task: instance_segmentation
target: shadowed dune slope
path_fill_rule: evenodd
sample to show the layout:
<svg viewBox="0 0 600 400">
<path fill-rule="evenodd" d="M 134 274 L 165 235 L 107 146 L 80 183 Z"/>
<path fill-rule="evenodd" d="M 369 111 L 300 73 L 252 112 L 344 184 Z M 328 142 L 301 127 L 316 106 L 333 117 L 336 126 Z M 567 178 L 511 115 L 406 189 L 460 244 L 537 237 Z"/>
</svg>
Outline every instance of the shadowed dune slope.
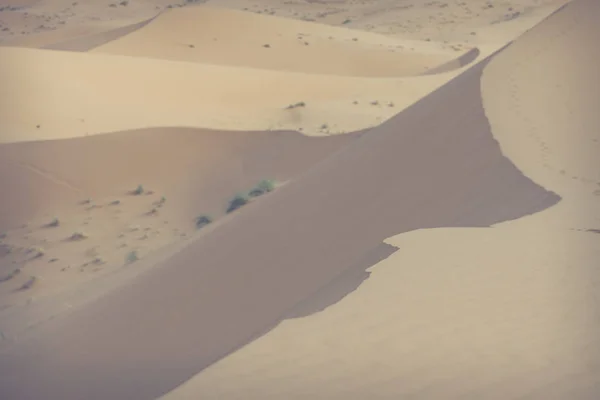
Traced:
<svg viewBox="0 0 600 400">
<path fill-rule="evenodd" d="M 142 28 L 153 20 L 153 18 L 144 21 L 100 32 L 73 37 L 43 46 L 44 49 L 70 51 L 80 51 L 84 52 L 118 39 L 123 36 Z"/>
<path fill-rule="evenodd" d="M 164 266 L 148 272 L 130 285 L 66 317 L 50 322 L 35 335 L 6 349 L 0 358 L 0 388 L 2 397 L 26 399 L 149 399 L 164 394 L 225 355 L 272 328 L 297 305 L 364 258 L 373 263 L 369 254 L 389 236 L 419 228 L 470 226 L 484 226 L 530 214 L 555 204 L 560 198 L 529 181 L 501 153 L 491 134 L 481 105 L 479 81 L 484 62 L 479 64 L 389 121 L 367 133 L 267 197 L 240 210 L 236 215 L 168 260 Z"/>
<path fill-rule="evenodd" d="M 600 183 L 600 114 L 598 110 L 600 103 L 600 91 L 596 84 L 600 79 L 599 65 L 600 61 L 600 29 L 597 24 L 600 17 L 600 2 L 592 0 L 578 0 L 571 3 L 547 19 L 544 23 L 527 33 L 491 62 L 483 74 L 482 85 L 485 109 L 496 136 L 504 152 L 527 175 L 544 186 L 571 192 L 570 184 L 580 185 L 589 193 L 597 190 Z"/>
<path fill-rule="evenodd" d="M 205 63 L 299 72 L 351 76 L 406 76 L 419 75 L 431 68 L 448 63 L 457 58 L 456 52 L 424 51 L 426 44 L 420 52 L 399 49 L 401 42 L 381 35 L 314 23 L 227 9 L 222 9 L 202 6 L 168 10 L 144 27 L 106 44 L 95 48 L 92 52 Z"/>
<path fill-rule="evenodd" d="M 308 137 L 295 132 L 227 132 L 180 128 L 155 128 L 52 141 L 28 142 L 0 145 L 0 187 L 11 188 L 0 199 L 0 232 L 21 224 L 38 215 L 56 211 L 87 198 L 100 198 L 108 196 L 122 196 L 139 184 L 156 191 L 166 194 L 183 216 L 202 211 L 219 214 L 234 193 L 248 189 L 261 179 L 267 178 L 285 181 L 325 157 L 351 140 L 356 134 L 322 138 Z"/>
<path fill-rule="evenodd" d="M 207 369 L 166 396 L 163 400 L 204 399 L 288 399 L 466 399 L 593 400 L 600 398 L 600 314 L 598 310 L 600 243 L 600 200 L 600 118 L 596 109 L 600 101 L 600 87 L 596 86 L 600 50 L 598 46 L 600 3 L 593 0 L 577 0 L 560 10 L 495 56 L 484 69 L 482 81 L 483 103 L 495 137 L 507 156 L 528 176 L 561 196 L 561 203 L 534 215 L 498 224 L 491 229 L 458 228 L 417 230 L 385 240 L 400 250 L 370 270 L 372 277 L 353 294 L 320 314 L 281 324 L 276 329 Z"/>
</svg>

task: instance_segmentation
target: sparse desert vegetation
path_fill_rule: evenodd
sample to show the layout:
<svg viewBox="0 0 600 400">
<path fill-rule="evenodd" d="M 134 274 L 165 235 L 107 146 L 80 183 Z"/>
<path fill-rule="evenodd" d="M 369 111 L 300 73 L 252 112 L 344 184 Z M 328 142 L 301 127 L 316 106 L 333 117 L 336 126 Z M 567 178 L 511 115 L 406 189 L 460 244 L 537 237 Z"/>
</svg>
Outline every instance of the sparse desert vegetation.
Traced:
<svg viewBox="0 0 600 400">
<path fill-rule="evenodd" d="M 130 264 L 135 262 L 139 260 L 139 256 L 137 251 L 135 250 L 128 252 L 125 258 L 125 262 L 126 264 Z"/>
<path fill-rule="evenodd" d="M 276 181 L 269 179 L 264 179 L 259 181 L 257 185 L 246 193 L 239 193 L 230 200 L 229 205 L 226 212 L 230 213 L 240 208 L 249 203 L 252 199 L 273 191 L 276 187 Z"/>
<path fill-rule="evenodd" d="M 8 281 L 14 278 L 19 275 L 20 275 L 21 271 L 22 271 L 21 268 L 17 268 L 12 271 L 4 276 L 0 277 L 0 282 L 3 282 Z"/>
<path fill-rule="evenodd" d="M 298 103 L 288 105 L 286 108 L 287 109 L 292 109 L 301 107 L 305 107 L 306 105 L 306 103 L 304 102 L 296 102 Z"/>
<path fill-rule="evenodd" d="M 55 217 L 50 222 L 45 225 L 47 227 L 57 227 L 61 224 L 60 223 L 59 219 Z"/>
<path fill-rule="evenodd" d="M 144 186 L 140 184 L 131 192 L 134 195 L 140 195 L 144 193 Z"/>
<path fill-rule="evenodd" d="M 80 241 L 88 238 L 88 235 L 83 232 L 79 231 L 72 233 L 72 235 L 68 238 L 72 241 Z"/>
<path fill-rule="evenodd" d="M 31 276 L 19 289 L 20 291 L 24 291 L 30 289 L 35 285 L 36 285 L 39 280 L 40 279 L 36 276 Z"/>
<path fill-rule="evenodd" d="M 213 222 L 213 218 L 211 216 L 205 215 L 201 215 L 195 219 L 195 225 L 197 229 L 200 229 Z"/>
<path fill-rule="evenodd" d="M 241 193 L 236 195 L 230 200 L 229 205 L 226 211 L 228 213 L 230 213 L 240 208 L 249 203 L 250 199 L 248 195 L 244 193 Z"/>
<path fill-rule="evenodd" d="M 257 197 L 267 193 L 271 192 L 275 189 L 276 185 L 275 181 L 273 180 L 267 179 L 263 179 L 252 189 L 248 193 L 250 197 Z"/>
<path fill-rule="evenodd" d="M 43 248 L 39 247 L 29 247 L 31 248 L 27 249 L 26 254 L 29 254 L 34 259 L 43 257 L 45 255 L 45 251 Z"/>
</svg>

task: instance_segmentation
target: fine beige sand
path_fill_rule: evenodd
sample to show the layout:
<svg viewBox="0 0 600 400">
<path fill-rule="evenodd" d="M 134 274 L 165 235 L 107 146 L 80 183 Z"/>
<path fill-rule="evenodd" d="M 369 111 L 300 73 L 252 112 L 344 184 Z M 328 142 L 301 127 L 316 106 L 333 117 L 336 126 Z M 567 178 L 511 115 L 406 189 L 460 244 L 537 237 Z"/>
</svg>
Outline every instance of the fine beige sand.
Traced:
<svg viewBox="0 0 600 400">
<path fill-rule="evenodd" d="M 0 399 L 398 399 L 596 399 L 600 395 L 599 330 L 596 295 L 600 237 L 599 92 L 593 87 L 597 74 L 600 4 L 592 0 L 439 1 L 216 1 L 171 3 L 163 0 L 108 2 L 44 0 L 13 2 L 0 8 L 0 209 Z M 266 179 L 276 182 L 274 189 L 229 214 L 228 201 Z M 197 217 L 209 217 L 214 222 L 198 226 Z"/>
<path fill-rule="evenodd" d="M 597 299 L 600 211 L 598 200 L 600 195 L 598 115 L 594 110 L 600 99 L 599 93 L 588 86 L 597 76 L 598 47 L 594 44 L 600 36 L 596 23 L 600 10 L 598 2 L 584 0 L 571 4 L 522 37 L 491 60 L 484 69 L 482 81 L 483 104 L 493 132 L 502 150 L 526 175 L 563 197 L 560 203 L 538 214 L 486 228 L 450 228 L 415 231 L 387 238 L 386 242 L 399 250 L 369 270 L 372 274 L 362 286 L 337 304 L 309 317 L 284 321 L 273 331 L 219 362 L 168 395 L 164 399 L 221 398 L 336 398 L 503 399 L 596 399 L 600 394 L 599 344 L 600 330 Z"/>
</svg>

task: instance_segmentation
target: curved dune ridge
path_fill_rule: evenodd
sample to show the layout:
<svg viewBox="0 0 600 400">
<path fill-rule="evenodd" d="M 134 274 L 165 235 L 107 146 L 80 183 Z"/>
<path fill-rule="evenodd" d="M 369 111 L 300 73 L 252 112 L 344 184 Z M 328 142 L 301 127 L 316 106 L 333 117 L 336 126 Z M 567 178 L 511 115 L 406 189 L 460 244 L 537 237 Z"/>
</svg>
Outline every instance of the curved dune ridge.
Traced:
<svg viewBox="0 0 600 400">
<path fill-rule="evenodd" d="M 72 13 L 82 26 L 15 39 L 47 49 L 0 48 L 0 188 L 11 188 L 0 196 L 0 398 L 61 400 L 214 399 L 490 399 L 600 399 L 600 321 L 597 307 L 600 216 L 600 119 L 596 110 L 600 95 L 593 84 L 597 76 L 600 5 L 596 0 L 574 0 L 502 49 L 498 49 L 566 0 L 494 3 L 486 1 L 389 5 L 383 3 L 325 7 L 223 2 L 222 7 L 250 7 L 261 13 L 313 16 L 321 21 L 406 32 L 412 41 L 283 18 L 203 6 L 174 9 L 148 20 L 165 2 L 109 6 L 72 3 L 53 18 L 53 25 Z M 261 178 L 277 181 L 276 189 L 229 214 L 225 209 L 235 193 L 248 192 Z M 453 44 L 435 43 L 435 38 L 468 38 L 461 54 Z M 41 3 L 42 15 L 59 7 L 51 1 Z M 215 221 L 198 228 L 199 215 Z"/>
<path fill-rule="evenodd" d="M 178 201 L 176 209 L 186 218 L 194 218 L 193 211 L 218 212 L 239 187 L 249 187 L 265 177 L 285 181 L 357 136 L 352 134 L 335 137 L 313 138 L 294 132 L 228 132 L 178 128 L 154 128 L 87 137 L 47 141 L 4 144 L 0 146 L 0 186 L 12 188 L 1 200 L 0 231 L 14 228 L 26 221 L 60 210 L 61 206 L 76 204 L 86 198 L 106 198 L 110 196 L 124 196 L 127 190 L 142 182 L 169 197 L 170 201 Z"/>
<path fill-rule="evenodd" d="M 399 250 L 372 268 L 369 280 L 339 303 L 304 319 L 284 321 L 273 331 L 218 362 L 166 396 L 165 400 L 204 398 L 301 398 L 332 399 L 355 398 L 482 399 L 596 399 L 599 395 L 600 323 L 597 312 L 598 271 L 600 219 L 598 166 L 597 149 L 599 119 L 591 110 L 598 101 L 599 91 L 588 86 L 597 76 L 596 22 L 600 16 L 600 4 L 591 0 L 579 0 L 565 7 L 496 55 L 484 69 L 482 81 L 483 104 L 499 146 L 523 172 L 556 192 L 564 199 L 552 208 L 518 220 L 497 224 L 492 229 L 458 228 L 419 230 L 391 237 L 385 241 Z M 580 107 L 569 105 L 575 100 Z"/>
<path fill-rule="evenodd" d="M 446 82 L 461 71 L 415 78 L 363 78 L 309 74 L 151 59 L 93 53 L 81 53 L 7 47 L 0 49 L 0 76 L 4 83 L 0 88 L 0 118 L 3 122 L 0 142 L 5 142 L 57 139 L 160 126 L 179 126 L 229 130 L 297 130 L 310 135 L 322 135 L 348 132 L 375 126 Z M 291 109 L 287 107 L 301 102 L 306 106 Z"/>
<path fill-rule="evenodd" d="M 135 399 L 154 398 L 169 391 L 215 361 L 272 328 L 298 305 L 302 301 L 351 268 L 367 268 L 375 259 L 390 255 L 387 250 L 374 255 L 384 239 L 400 232 L 445 226 L 485 226 L 533 213 L 556 203 L 560 198 L 527 180 L 501 153 L 489 130 L 480 100 L 479 76 L 485 63 L 479 64 L 390 120 L 368 132 L 261 201 L 250 206 L 168 260 L 168 266 L 155 268 L 124 287 L 82 309 L 40 327 L 38 333 L 7 348 L 2 355 L 0 386 L 8 397 L 25 398 L 73 399 L 92 394 L 92 398 Z M 66 374 L 71 378 L 71 385 L 61 383 Z M 369 264 L 355 266 L 362 258 Z M 28 377 L 22 381 L 10 376 Z"/>
<path fill-rule="evenodd" d="M 547 187 L 566 188 L 569 193 L 573 191 L 573 184 L 590 193 L 597 189 L 600 182 L 600 169 L 597 164 L 600 151 L 600 114 L 597 109 L 600 102 L 600 92 L 589 86 L 600 79 L 600 72 L 597 67 L 600 57 L 600 46 L 596 45 L 600 37 L 597 22 L 600 17 L 600 2 L 581 0 L 571 4 L 564 10 L 548 19 L 544 24 L 529 32 L 497 58 L 485 71 L 482 84 L 486 113 L 505 154 L 531 178 Z"/>
<path fill-rule="evenodd" d="M 85 288 L 86 296 L 95 295 L 99 278 L 119 272 L 128 253 L 134 251 L 145 258 L 164 248 L 195 234 L 194 219 L 205 214 L 218 221 L 225 217 L 228 201 L 240 190 L 249 189 L 265 178 L 286 182 L 356 138 L 354 134 L 325 138 L 310 138 L 295 132 L 215 132 L 193 129 L 157 128 L 61 140 L 7 144 L 0 146 L 0 186 L 10 188 L 0 199 L 0 232 L 8 233 L 8 240 L 0 242 L 0 277 L 4 277 L 19 266 L 28 273 L 0 285 L 0 317 L 2 338 L 18 337 L 27 331 L 40 315 L 37 308 L 41 306 L 45 315 L 63 312 L 66 301 L 55 300 L 49 296 L 69 297 L 72 292 L 82 292 L 77 285 L 94 277 L 93 284 Z M 30 247 L 42 248 L 46 256 L 24 263 L 19 252 Z M 44 284 L 30 291 L 15 292 L 32 275 L 42 277 Z M 85 266 L 95 257 L 101 257 L 104 262 L 102 270 L 92 271 Z M 85 232 L 87 239 L 79 243 L 64 241 L 74 232 Z M 39 301 L 32 307 L 18 307 L 33 294 Z M 148 191 L 139 197 L 129 194 L 139 183 Z M 57 217 L 61 225 L 51 228 L 44 226 Z M 168 201 L 164 206 L 155 207 L 162 197 Z M 94 257 L 85 256 L 92 248 Z M 4 255 L 1 250 L 12 250 Z"/>
<path fill-rule="evenodd" d="M 435 50 L 434 46 L 426 53 L 427 43 L 421 44 L 419 51 L 404 49 L 403 42 L 380 35 L 308 22 L 235 10 L 202 6 L 168 10 L 144 27 L 92 50 L 101 53 L 175 60 L 296 72 L 348 76 L 404 76 L 419 75 L 432 68 L 449 62 L 457 58 L 456 52 Z"/>
</svg>

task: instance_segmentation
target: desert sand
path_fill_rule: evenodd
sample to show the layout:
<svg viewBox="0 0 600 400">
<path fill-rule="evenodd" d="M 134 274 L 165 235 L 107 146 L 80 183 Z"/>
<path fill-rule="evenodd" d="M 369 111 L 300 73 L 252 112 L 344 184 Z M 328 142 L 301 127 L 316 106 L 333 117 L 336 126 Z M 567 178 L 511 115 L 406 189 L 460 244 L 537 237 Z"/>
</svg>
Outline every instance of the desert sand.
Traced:
<svg viewBox="0 0 600 400">
<path fill-rule="evenodd" d="M 600 93 L 592 85 L 597 75 L 600 4 L 592 0 L 557 1 L 389 2 L 263 2 L 213 1 L 174 4 L 162 0 L 113 3 L 42 0 L 10 4 L 0 11 L 0 247 L 0 397 L 8 399 L 373 399 L 513 399 L 597 399 L 600 385 L 597 297 L 600 219 L 600 121 L 596 111 Z M 254 192 L 248 204 L 232 211 L 233 195 Z"/>
</svg>

